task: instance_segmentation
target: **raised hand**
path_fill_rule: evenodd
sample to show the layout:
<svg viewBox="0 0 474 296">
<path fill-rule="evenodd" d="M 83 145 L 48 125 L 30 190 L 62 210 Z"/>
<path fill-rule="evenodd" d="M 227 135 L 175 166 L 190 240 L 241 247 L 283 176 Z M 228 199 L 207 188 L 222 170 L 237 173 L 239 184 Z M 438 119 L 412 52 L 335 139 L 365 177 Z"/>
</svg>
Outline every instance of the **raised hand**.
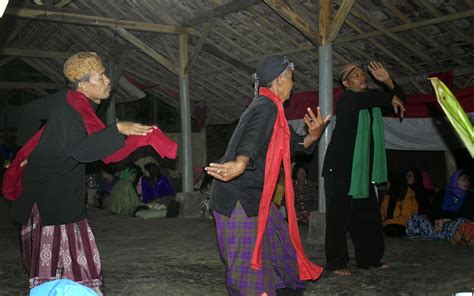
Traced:
<svg viewBox="0 0 474 296">
<path fill-rule="evenodd" d="M 312 138 L 314 141 L 318 139 L 321 135 L 323 131 L 325 126 L 329 120 L 331 116 L 329 115 L 324 118 L 322 117 L 319 106 L 318 108 L 317 106 L 317 116 L 315 116 L 315 115 L 311 109 L 312 108 L 307 108 L 308 113 L 306 115 L 305 113 L 304 121 L 308 128 L 308 133 Z"/>
<path fill-rule="evenodd" d="M 390 76 L 388 72 L 380 62 L 378 62 L 372 61 L 371 63 L 370 61 L 368 68 L 375 79 L 380 82 L 385 82 L 390 79 Z"/>
<path fill-rule="evenodd" d="M 144 136 L 156 129 L 156 126 L 153 126 L 143 125 L 139 123 L 130 122 L 124 121 L 119 121 L 121 122 L 117 122 L 117 128 L 119 132 L 120 133 L 127 136 L 134 135 Z"/>
</svg>

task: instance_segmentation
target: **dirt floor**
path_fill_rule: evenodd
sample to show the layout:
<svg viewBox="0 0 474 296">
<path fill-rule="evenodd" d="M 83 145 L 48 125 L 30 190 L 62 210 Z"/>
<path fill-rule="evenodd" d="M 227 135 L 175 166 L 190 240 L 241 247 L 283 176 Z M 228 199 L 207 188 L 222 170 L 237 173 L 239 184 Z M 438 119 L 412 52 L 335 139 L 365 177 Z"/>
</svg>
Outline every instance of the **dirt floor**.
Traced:
<svg viewBox="0 0 474 296">
<path fill-rule="evenodd" d="M 168 219 L 164 218 L 145 220 L 138 218 L 115 216 L 97 209 L 89 209 L 89 217 L 101 255 L 107 295 L 226 295 L 223 275 L 224 270 L 217 251 L 214 225 L 213 221 L 205 218 L 197 219 Z M 430 241 L 387 238 L 385 261 L 390 263 L 390 269 L 380 269 L 358 270 L 352 264 L 353 275 L 348 277 L 340 277 L 325 273 L 320 280 L 308 284 L 305 295 L 451 295 L 456 292 L 465 291 L 474 292 L 474 248 L 455 246 L 446 241 Z M 27 277 L 22 267 L 18 244 L 18 234 L 16 226 L 9 220 L 9 204 L 2 199 L 0 206 L 0 295 L 28 295 L 27 286 Z M 306 251 L 311 260 L 320 265 L 325 263 L 323 245 L 305 244 Z M 307 227 L 300 227 L 303 238 L 307 232 Z"/>
</svg>

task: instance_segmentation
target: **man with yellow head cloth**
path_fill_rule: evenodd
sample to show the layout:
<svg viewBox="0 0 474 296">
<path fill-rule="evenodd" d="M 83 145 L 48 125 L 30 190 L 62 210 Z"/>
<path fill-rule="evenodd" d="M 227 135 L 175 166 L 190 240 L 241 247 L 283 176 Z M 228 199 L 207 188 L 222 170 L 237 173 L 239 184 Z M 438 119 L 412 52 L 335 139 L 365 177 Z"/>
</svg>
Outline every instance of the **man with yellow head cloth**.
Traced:
<svg viewBox="0 0 474 296">
<path fill-rule="evenodd" d="M 23 226 L 21 232 L 21 247 L 24 266 L 29 274 L 29 287 L 33 288 L 45 282 L 63 278 L 70 279 L 93 289 L 101 296 L 103 285 L 100 259 L 94 237 L 86 217 L 85 186 L 85 163 L 107 158 L 125 145 L 124 135 L 138 135 L 143 136 L 153 132 L 154 127 L 130 122 L 118 122 L 105 127 L 94 113 L 101 100 L 107 99 L 110 94 L 110 81 L 105 73 L 105 69 L 99 57 L 93 52 L 80 52 L 70 57 L 64 64 L 64 74 L 69 84 L 69 89 L 53 95 L 54 103 L 45 127 L 32 138 L 25 146 L 30 149 L 22 161 L 23 177 L 20 186 L 21 191 L 13 204 L 13 215 Z"/>
</svg>

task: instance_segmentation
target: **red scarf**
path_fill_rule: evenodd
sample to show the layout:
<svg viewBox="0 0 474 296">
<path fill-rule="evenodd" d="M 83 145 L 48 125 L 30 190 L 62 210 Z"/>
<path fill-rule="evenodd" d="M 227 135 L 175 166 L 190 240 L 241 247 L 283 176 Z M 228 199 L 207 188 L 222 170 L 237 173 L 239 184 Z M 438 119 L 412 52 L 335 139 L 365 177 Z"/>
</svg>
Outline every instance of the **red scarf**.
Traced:
<svg viewBox="0 0 474 296">
<path fill-rule="evenodd" d="M 251 261 L 252 268 L 257 269 L 261 269 L 261 256 L 262 242 L 267 222 L 271 202 L 279 174 L 282 161 L 283 161 L 285 180 L 285 198 L 288 217 L 289 235 L 296 252 L 299 272 L 301 280 L 316 280 L 321 274 L 323 269 L 309 261 L 304 252 L 299 232 L 294 205 L 294 193 L 291 175 L 290 148 L 290 132 L 286 118 L 284 113 L 283 104 L 280 98 L 273 93 L 269 88 L 260 87 L 259 93 L 274 102 L 278 110 L 277 117 L 273 129 L 273 133 L 267 150 L 263 191 L 259 208 L 257 234 L 257 236 Z"/>
<path fill-rule="evenodd" d="M 158 128 L 145 136 L 128 136 L 125 142 L 125 146 L 111 155 L 103 159 L 104 163 L 117 162 L 124 159 L 139 147 L 150 145 L 154 148 L 161 157 L 165 157 L 173 159 L 176 157 L 177 149 L 177 144 L 170 139 Z M 10 200 L 14 200 L 20 195 L 22 188 L 22 178 L 24 167 L 20 167 L 20 164 L 27 159 L 36 146 L 44 130 L 44 126 L 21 148 L 5 173 L 3 181 L 2 190 L 5 197 Z M 105 126 L 102 122 L 96 115 L 90 104 L 89 100 L 84 94 L 70 89 L 67 93 L 67 101 L 81 116 L 84 122 L 88 135 L 95 133 L 105 128 Z"/>
</svg>

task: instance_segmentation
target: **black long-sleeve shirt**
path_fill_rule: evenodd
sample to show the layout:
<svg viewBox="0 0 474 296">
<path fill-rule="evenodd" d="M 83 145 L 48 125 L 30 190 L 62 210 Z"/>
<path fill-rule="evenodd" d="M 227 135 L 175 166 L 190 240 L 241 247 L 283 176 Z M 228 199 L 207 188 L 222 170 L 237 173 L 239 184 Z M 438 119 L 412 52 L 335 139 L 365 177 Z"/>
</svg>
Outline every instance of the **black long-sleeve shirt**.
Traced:
<svg viewBox="0 0 474 296">
<path fill-rule="evenodd" d="M 54 95 L 54 103 L 44 131 L 37 145 L 29 157 L 24 171 L 21 194 L 13 204 L 13 214 L 16 220 L 25 225 L 29 217 L 32 207 L 36 203 L 38 207 L 42 225 L 56 225 L 74 223 L 86 217 L 85 198 L 85 163 L 99 160 L 119 150 L 124 144 L 124 137 L 119 133 L 115 124 L 109 126 L 102 130 L 91 135 L 88 135 L 81 115 L 66 102 L 66 92 L 62 91 Z M 96 104 L 90 101 L 91 105 L 96 108 Z"/>
<path fill-rule="evenodd" d="M 336 176 L 337 182 L 342 186 L 337 187 L 344 192 L 348 192 L 349 188 L 352 169 L 352 164 L 358 125 L 359 111 L 365 109 L 369 109 L 370 116 L 372 116 L 370 108 L 379 107 L 383 110 L 392 108 L 391 102 L 395 94 L 404 102 L 407 96 L 400 87 L 394 82 L 394 90 L 369 90 L 362 92 L 355 92 L 351 90 L 345 90 L 339 99 L 336 106 L 336 125 L 326 153 L 322 174 L 326 176 L 331 172 Z"/>
<path fill-rule="evenodd" d="M 248 217 L 252 217 L 257 216 L 263 188 L 265 169 L 266 156 L 273 129 L 277 114 L 277 108 L 274 103 L 265 97 L 257 97 L 242 115 L 238 124 L 230 140 L 224 156 L 218 161 L 221 163 L 233 160 L 238 156 L 246 156 L 250 158 L 248 166 L 244 173 L 240 176 L 228 182 L 223 182 L 217 179 L 213 181 L 211 189 L 211 208 L 223 215 L 230 217 L 239 200 Z M 290 148 L 292 152 L 301 151 L 308 153 L 312 152 L 315 145 L 305 149 L 303 143 L 305 137 L 297 135 L 290 125 L 291 138 L 290 143 Z"/>
</svg>

